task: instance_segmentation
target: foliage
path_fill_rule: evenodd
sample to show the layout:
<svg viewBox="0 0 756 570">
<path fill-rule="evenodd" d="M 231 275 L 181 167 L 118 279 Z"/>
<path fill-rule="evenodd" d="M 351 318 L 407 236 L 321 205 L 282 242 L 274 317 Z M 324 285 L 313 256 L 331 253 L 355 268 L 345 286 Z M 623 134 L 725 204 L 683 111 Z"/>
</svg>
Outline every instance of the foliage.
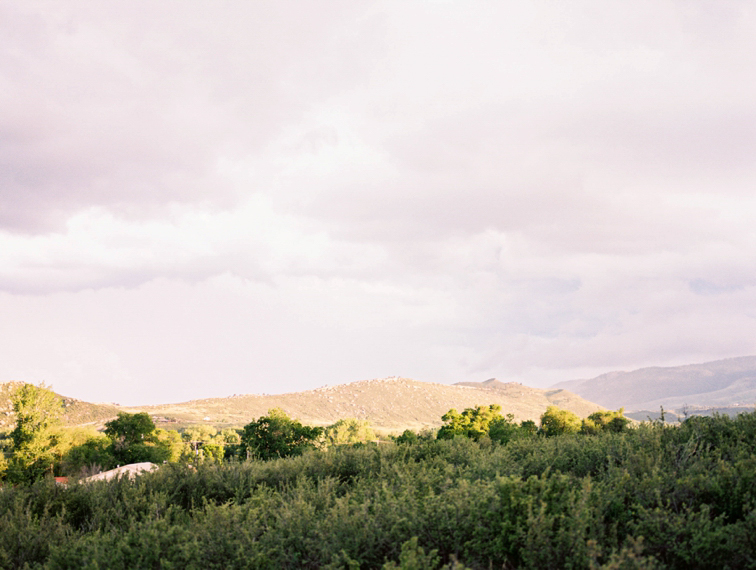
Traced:
<svg viewBox="0 0 756 570">
<path fill-rule="evenodd" d="M 116 460 L 113 454 L 112 441 L 106 435 L 94 435 L 85 441 L 73 446 L 65 452 L 61 460 L 61 473 L 71 476 L 80 475 L 91 475 L 103 470 L 108 470 L 116 467 Z"/>
<path fill-rule="evenodd" d="M 179 461 L 185 448 L 185 445 L 180 434 L 174 430 L 166 430 L 157 428 L 154 433 L 155 443 L 151 461 L 154 463 L 163 462 L 174 462 Z"/>
<path fill-rule="evenodd" d="M 268 416 L 261 416 L 257 421 L 247 424 L 242 430 L 240 447 L 241 452 L 253 457 L 265 460 L 301 454 L 308 449 L 315 449 L 319 440 L 323 433 L 323 428 L 306 426 L 297 421 L 292 419 L 280 408 L 269 409 Z"/>
<path fill-rule="evenodd" d="M 146 412 L 132 414 L 120 412 L 117 418 L 106 423 L 104 433 L 110 437 L 114 442 L 116 448 L 126 448 L 132 445 L 154 441 L 154 434 L 156 427 L 153 421 Z"/>
<path fill-rule="evenodd" d="M 180 436 L 186 444 L 179 459 L 185 461 L 199 462 L 208 461 L 219 463 L 236 456 L 241 439 L 237 430 L 227 428 L 219 432 L 215 427 L 208 425 L 199 425 L 186 428 Z"/>
<path fill-rule="evenodd" d="M 418 537 L 415 536 L 402 544 L 401 551 L 399 557 L 399 563 L 392 561 L 388 562 L 382 566 L 382 570 L 436 570 L 441 564 L 440 557 L 437 550 L 435 549 L 426 554 L 424 549 L 418 543 Z M 469 570 L 454 560 L 451 564 L 442 565 L 441 570 Z"/>
<path fill-rule="evenodd" d="M 411 430 L 407 429 L 398 436 L 394 438 L 395 443 L 400 444 L 415 444 L 419 441 L 419 437 L 417 433 Z"/>
<path fill-rule="evenodd" d="M 615 411 L 604 410 L 595 412 L 582 421 L 580 433 L 587 434 L 595 434 L 601 431 L 609 431 L 617 433 L 624 431 L 631 422 L 628 418 L 624 417 L 624 409 L 620 408 L 619 410 Z"/>
<path fill-rule="evenodd" d="M 471 438 L 477 441 L 486 436 L 499 443 L 506 443 L 512 439 L 523 436 L 533 435 L 536 431 L 534 422 L 527 420 L 518 425 L 514 422 L 514 414 L 501 415 L 501 408 L 498 404 L 465 409 L 461 414 L 455 409 L 451 409 L 441 418 L 444 422 L 437 435 L 438 439 L 450 439 L 461 436 Z"/>
<path fill-rule="evenodd" d="M 515 438 L 534 434 L 535 432 L 530 429 L 531 422 L 524 421 L 519 425 L 515 424 L 513 414 L 508 414 L 504 417 L 501 416 L 493 419 L 490 424 L 488 435 L 494 441 L 504 444 Z"/>
<path fill-rule="evenodd" d="M 500 412 L 501 406 L 493 404 L 489 406 L 477 406 L 474 408 L 467 408 L 460 414 L 456 409 L 452 409 L 442 416 L 444 424 L 440 429 L 437 436 L 440 439 L 450 439 L 456 436 L 464 436 L 477 440 L 488 434 L 491 422 L 501 418 Z"/>
<path fill-rule="evenodd" d="M 594 434 L 564 433 L 548 437 L 520 435 L 500 444 L 490 438 L 417 439 L 394 445 L 333 446 L 326 454 L 313 449 L 296 456 L 273 460 L 199 464 L 194 468 L 172 463 L 137 478 L 59 487 L 48 479 L 0 490 L 0 568 L 365 568 L 567 568 L 572 569 L 669 568 L 674 569 L 751 568 L 756 561 L 756 413 L 736 417 L 693 417 L 673 428 L 658 421 L 616 431 L 607 428 Z"/>
<path fill-rule="evenodd" d="M 117 418 L 106 423 L 104 432 L 112 441 L 111 452 L 117 464 L 129 464 L 143 462 L 161 463 L 173 459 L 177 459 L 181 452 L 181 440 L 177 433 L 175 437 L 164 430 L 157 430 L 153 421 L 146 412 L 131 414 L 120 412 Z M 176 454 L 176 443 L 180 449 Z"/>
<path fill-rule="evenodd" d="M 376 439 L 376 436 L 368 421 L 351 418 L 347 418 L 338 421 L 324 430 L 326 445 L 339 445 L 361 443 Z"/>
<path fill-rule="evenodd" d="M 13 456 L 7 471 L 10 479 L 17 482 L 35 480 L 47 473 L 52 472 L 55 460 L 55 449 L 57 442 L 55 428 L 59 425 L 62 412 L 62 405 L 58 396 L 44 385 L 21 384 L 14 392 L 11 398 L 17 424 L 11 433 Z"/>
<path fill-rule="evenodd" d="M 581 421 L 579 417 L 573 413 L 567 410 L 560 409 L 555 406 L 549 406 L 540 418 L 541 424 L 541 432 L 547 436 L 552 436 L 565 434 L 576 433 L 581 429 Z"/>
<path fill-rule="evenodd" d="M 186 428 L 181 435 L 183 440 L 187 442 L 192 442 L 207 443 L 212 442 L 218 433 L 215 427 L 208 425 L 199 425 Z"/>
</svg>

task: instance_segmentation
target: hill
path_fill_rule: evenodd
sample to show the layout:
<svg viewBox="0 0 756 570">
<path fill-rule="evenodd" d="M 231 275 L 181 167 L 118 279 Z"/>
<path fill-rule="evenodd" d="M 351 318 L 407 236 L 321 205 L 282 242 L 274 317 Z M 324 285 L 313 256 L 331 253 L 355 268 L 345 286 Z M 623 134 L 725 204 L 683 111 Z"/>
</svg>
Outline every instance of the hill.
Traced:
<svg viewBox="0 0 756 570">
<path fill-rule="evenodd" d="M 584 418 L 601 407 L 563 390 L 541 390 L 514 383 L 502 384 L 496 387 L 436 384 L 395 377 L 362 381 L 301 392 L 276 395 L 247 395 L 199 400 L 178 404 L 124 408 L 128 412 L 147 411 L 161 423 L 169 424 L 206 423 L 217 425 L 243 425 L 266 413 L 271 408 L 278 407 L 304 423 L 316 425 L 329 425 L 342 418 L 368 419 L 375 428 L 390 431 L 440 426 L 442 415 L 452 408 L 462 409 L 479 405 L 500 404 L 504 413 L 513 413 L 518 421 L 525 419 L 538 420 L 549 404 L 569 409 Z"/>
<path fill-rule="evenodd" d="M 300 392 L 275 395 L 245 395 L 197 400 L 181 403 L 149 406 L 127 407 L 88 403 L 61 396 L 65 409 L 64 422 L 69 425 L 101 424 L 116 416 L 119 411 L 131 413 L 148 412 L 159 427 L 178 428 L 193 424 L 208 424 L 220 427 L 242 426 L 267 413 L 270 408 L 278 407 L 304 423 L 315 425 L 329 425 L 343 418 L 366 419 L 378 430 L 393 431 L 441 426 L 442 415 L 452 408 L 460 410 L 478 405 L 500 404 L 504 413 L 512 413 L 518 421 L 526 419 L 537 420 L 549 405 L 557 405 L 585 417 L 601 407 L 564 390 L 541 390 L 514 383 L 481 383 L 477 385 L 449 385 L 423 382 L 397 377 L 356 382 Z M 9 398 L 12 385 L 5 384 L 0 392 L 0 420 L 8 429 L 14 424 Z"/>
<path fill-rule="evenodd" d="M 672 367 L 650 367 L 628 372 L 620 371 L 607 373 L 592 379 L 568 381 L 556 384 L 551 388 L 569 390 L 582 397 L 612 409 L 624 406 L 628 411 L 641 410 L 659 410 L 660 405 L 667 409 L 688 409 L 694 411 L 713 408 L 738 408 L 751 405 L 756 401 L 756 356 L 747 356 L 703 363 Z"/>
</svg>

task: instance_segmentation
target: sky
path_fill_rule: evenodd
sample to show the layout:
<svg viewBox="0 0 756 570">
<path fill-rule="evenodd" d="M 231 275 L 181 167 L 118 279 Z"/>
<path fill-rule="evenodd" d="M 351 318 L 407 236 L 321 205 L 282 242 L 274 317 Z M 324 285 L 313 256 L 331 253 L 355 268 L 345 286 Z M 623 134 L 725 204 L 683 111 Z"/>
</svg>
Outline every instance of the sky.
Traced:
<svg viewBox="0 0 756 570">
<path fill-rule="evenodd" d="M 391 375 L 443 383 L 495 378 L 540 387 L 615 370 L 686 364 L 756 353 L 756 5 L 745 1 L 410 1 L 137 1 L 109 2 L 10 0 L 0 3 L 0 381 L 44 382 L 61 394 L 85 400 L 137 405 L 251 393 L 283 393 Z"/>
</svg>

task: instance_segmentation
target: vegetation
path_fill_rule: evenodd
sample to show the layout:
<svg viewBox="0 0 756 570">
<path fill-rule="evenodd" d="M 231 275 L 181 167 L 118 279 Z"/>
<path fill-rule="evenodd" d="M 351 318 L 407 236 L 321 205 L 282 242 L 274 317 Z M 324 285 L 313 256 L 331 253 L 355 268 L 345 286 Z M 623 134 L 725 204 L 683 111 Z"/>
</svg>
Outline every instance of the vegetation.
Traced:
<svg viewBox="0 0 756 570">
<path fill-rule="evenodd" d="M 554 406 L 549 406 L 541 418 L 541 429 L 544 435 L 551 436 L 580 432 L 581 425 L 581 421 L 579 417 L 573 413 L 566 410 L 560 409 Z"/>
<path fill-rule="evenodd" d="M 16 419 L 16 425 L 10 435 L 12 443 L 13 457 L 8 469 L 12 478 L 20 481 L 37 479 L 44 474 L 52 472 L 55 459 L 55 453 L 60 434 L 55 429 L 59 425 L 62 407 L 55 394 L 42 385 L 21 384 L 14 392 L 11 399 Z"/>
<path fill-rule="evenodd" d="M 246 425 L 241 434 L 240 452 L 248 456 L 263 460 L 300 455 L 305 451 L 316 448 L 319 439 L 323 432 L 323 428 L 306 426 L 297 421 L 290 418 L 283 410 L 276 408 L 269 411 L 268 415 Z"/>
<path fill-rule="evenodd" d="M 735 418 L 693 416 L 675 427 L 659 422 L 629 425 L 620 412 L 601 412 L 579 421 L 555 408 L 545 411 L 538 426 L 502 415 L 495 405 L 446 414 L 439 434 L 405 432 L 390 444 L 365 443 L 368 425 L 347 419 L 323 430 L 304 426 L 277 409 L 235 433 L 202 426 L 169 436 L 151 427 L 144 417 L 124 416 L 110 423 L 104 435 L 82 431 L 70 436 L 72 448 L 61 457 L 60 466 L 73 461 L 74 452 L 90 458 L 146 445 L 158 450 L 175 447 L 182 452 L 160 469 L 135 478 L 57 486 L 49 477 L 28 478 L 0 489 L 0 568 L 363 568 L 485 569 L 492 568 L 746 568 L 756 566 L 756 419 L 756 414 L 743 414 Z M 14 463 L 14 440 L 10 439 L 9 465 Z M 213 445 L 224 449 L 223 455 L 207 452 Z"/>
<path fill-rule="evenodd" d="M 339 420 L 325 430 L 325 441 L 326 445 L 340 445 L 362 443 L 376 439 L 376 435 L 371 427 L 369 422 L 365 420 L 359 420 L 352 418 L 348 418 Z"/>
</svg>

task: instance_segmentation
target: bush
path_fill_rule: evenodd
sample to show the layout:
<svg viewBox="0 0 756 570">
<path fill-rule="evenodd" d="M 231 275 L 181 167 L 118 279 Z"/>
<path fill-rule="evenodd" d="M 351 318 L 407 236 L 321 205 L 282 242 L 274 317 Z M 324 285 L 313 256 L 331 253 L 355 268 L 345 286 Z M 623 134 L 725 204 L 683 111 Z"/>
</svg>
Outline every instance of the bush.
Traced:
<svg viewBox="0 0 756 570">
<path fill-rule="evenodd" d="M 567 410 L 560 409 L 555 406 L 549 406 L 540 419 L 541 423 L 541 432 L 547 436 L 552 436 L 565 434 L 576 433 L 581 429 L 581 420 L 573 413 Z"/>
<path fill-rule="evenodd" d="M 0 490 L 0 568 L 44 567 L 319 568 L 430 568 L 467 566 L 475 569 L 498 568 L 749 568 L 756 564 L 756 414 L 733 418 L 691 419 L 676 427 L 647 423 L 618 432 L 603 429 L 591 437 L 576 433 L 537 437 L 516 437 L 501 445 L 488 438 L 418 439 L 395 445 L 334 446 L 326 453 L 310 449 L 296 456 L 259 461 L 167 465 L 136 478 L 61 487 L 48 480 Z"/>
</svg>

